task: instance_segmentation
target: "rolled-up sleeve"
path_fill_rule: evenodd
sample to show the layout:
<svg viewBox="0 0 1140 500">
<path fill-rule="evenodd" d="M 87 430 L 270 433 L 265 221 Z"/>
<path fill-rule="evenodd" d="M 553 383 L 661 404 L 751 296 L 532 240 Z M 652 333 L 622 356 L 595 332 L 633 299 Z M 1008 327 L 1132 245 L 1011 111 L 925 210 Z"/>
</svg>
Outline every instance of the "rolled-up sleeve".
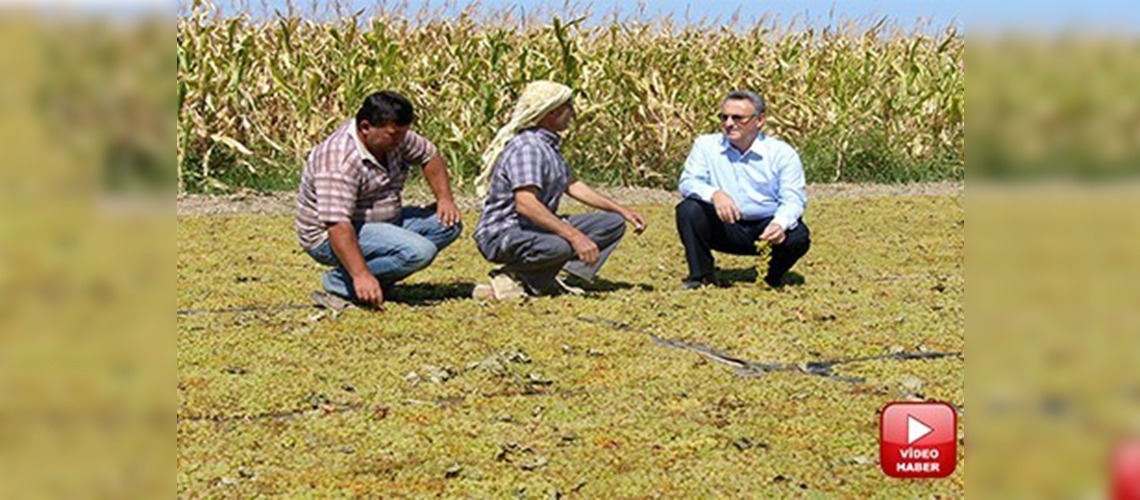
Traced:
<svg viewBox="0 0 1140 500">
<path fill-rule="evenodd" d="M 801 160 L 798 154 L 794 149 L 788 147 L 782 149 L 777 158 L 777 167 L 779 175 L 778 206 L 772 220 L 786 230 L 793 229 L 804 212 L 807 198 L 804 172 Z"/>
<path fill-rule="evenodd" d="M 704 158 L 704 152 L 699 139 L 694 144 L 685 162 L 683 170 L 679 180 L 679 189 L 682 197 L 694 197 L 706 202 L 711 202 L 712 195 L 716 192 L 717 188 L 711 184 L 711 177 L 708 166 Z"/>
<path fill-rule="evenodd" d="M 420 135 L 412 131 L 408 131 L 400 147 L 400 151 L 401 157 L 411 164 L 422 165 L 438 154 L 438 149 L 432 142 Z"/>
</svg>

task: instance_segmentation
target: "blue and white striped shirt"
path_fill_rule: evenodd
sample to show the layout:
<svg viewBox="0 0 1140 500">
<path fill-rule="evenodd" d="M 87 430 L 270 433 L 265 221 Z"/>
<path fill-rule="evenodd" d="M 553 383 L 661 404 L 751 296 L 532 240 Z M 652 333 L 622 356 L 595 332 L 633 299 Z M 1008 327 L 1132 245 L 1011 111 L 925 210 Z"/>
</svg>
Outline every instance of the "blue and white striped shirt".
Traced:
<svg viewBox="0 0 1140 500">
<path fill-rule="evenodd" d="M 785 230 L 793 230 L 804 211 L 807 199 L 803 167 L 797 152 L 785 142 L 761 133 L 748 150 L 741 154 L 723 134 L 709 134 L 698 137 L 686 161 L 679 182 L 679 189 L 682 197 L 693 197 L 710 203 L 714 191 L 721 190 L 729 195 L 741 211 L 743 220 L 756 220 L 770 217 Z"/>
</svg>

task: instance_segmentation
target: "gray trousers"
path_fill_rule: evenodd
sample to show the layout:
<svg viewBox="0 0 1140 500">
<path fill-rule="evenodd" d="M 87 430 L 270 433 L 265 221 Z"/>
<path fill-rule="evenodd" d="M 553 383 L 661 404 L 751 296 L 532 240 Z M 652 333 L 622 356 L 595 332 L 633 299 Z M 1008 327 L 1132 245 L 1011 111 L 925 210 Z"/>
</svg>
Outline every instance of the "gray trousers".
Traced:
<svg viewBox="0 0 1140 500">
<path fill-rule="evenodd" d="M 552 287 L 560 269 L 587 282 L 595 281 L 598 272 L 624 235 L 625 221 L 620 214 L 609 212 L 593 212 L 587 214 L 573 215 L 562 218 L 568 223 L 581 231 L 599 247 L 599 258 L 596 264 L 589 266 L 579 260 L 571 245 L 561 237 L 545 231 L 515 228 L 502 232 L 484 246 L 480 244 L 480 250 L 489 261 L 504 265 L 503 270 L 512 273 L 533 293 L 539 293 Z"/>
</svg>

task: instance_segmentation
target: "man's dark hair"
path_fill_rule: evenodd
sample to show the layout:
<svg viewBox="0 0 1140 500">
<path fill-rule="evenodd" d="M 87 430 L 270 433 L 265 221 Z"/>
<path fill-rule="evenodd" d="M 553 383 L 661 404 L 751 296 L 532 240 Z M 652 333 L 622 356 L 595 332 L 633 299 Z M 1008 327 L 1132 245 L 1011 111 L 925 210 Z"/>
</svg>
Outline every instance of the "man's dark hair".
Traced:
<svg viewBox="0 0 1140 500">
<path fill-rule="evenodd" d="M 367 97 L 356 115 L 356 121 L 357 125 L 365 121 L 374 126 L 378 126 L 393 123 L 400 126 L 410 125 L 415 119 L 413 106 L 409 100 L 401 94 L 390 91 L 380 91 L 372 94 Z"/>
</svg>

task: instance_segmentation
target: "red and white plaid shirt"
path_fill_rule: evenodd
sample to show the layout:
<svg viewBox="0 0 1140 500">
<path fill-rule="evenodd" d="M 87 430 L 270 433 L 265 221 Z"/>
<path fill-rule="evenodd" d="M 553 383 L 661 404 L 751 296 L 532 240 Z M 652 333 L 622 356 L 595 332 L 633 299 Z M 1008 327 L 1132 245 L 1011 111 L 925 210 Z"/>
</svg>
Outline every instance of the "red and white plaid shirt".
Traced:
<svg viewBox="0 0 1140 500">
<path fill-rule="evenodd" d="M 378 161 L 366 148 L 357 135 L 355 119 L 349 119 L 309 154 L 302 175 L 297 204 L 295 227 L 302 247 L 308 250 L 318 246 L 327 239 L 327 225 L 347 221 L 355 223 L 376 222 L 390 222 L 398 219 L 402 209 L 402 191 L 408 174 L 409 164 L 424 164 L 438 153 L 436 146 L 418 134 L 409 131 L 400 147 L 388 154 L 383 162 Z"/>
</svg>

